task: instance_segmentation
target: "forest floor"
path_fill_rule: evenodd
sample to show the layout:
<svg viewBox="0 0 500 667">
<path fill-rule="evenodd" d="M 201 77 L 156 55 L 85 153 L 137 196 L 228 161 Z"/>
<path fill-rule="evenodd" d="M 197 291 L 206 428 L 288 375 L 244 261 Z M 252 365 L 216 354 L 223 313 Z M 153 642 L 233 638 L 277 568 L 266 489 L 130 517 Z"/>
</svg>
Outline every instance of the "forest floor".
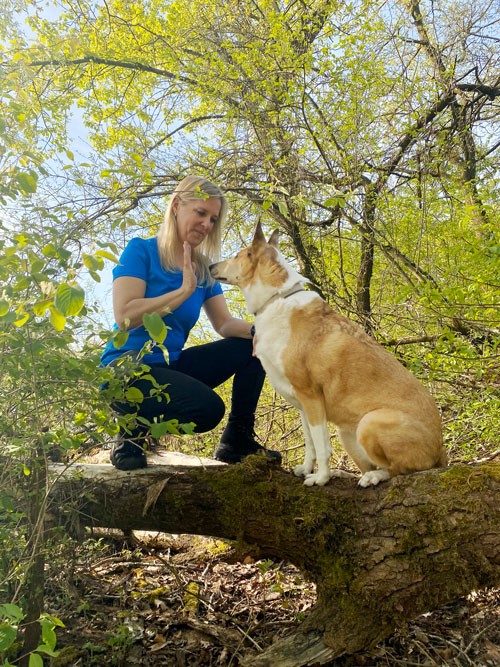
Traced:
<svg viewBox="0 0 500 667">
<path fill-rule="evenodd" d="M 284 562 L 237 557 L 229 543 L 199 536 L 156 534 L 135 532 L 129 535 L 108 531 L 100 535 L 95 534 L 80 542 L 67 541 L 60 554 L 48 567 L 47 611 L 63 620 L 65 628 L 58 628 L 59 657 L 51 661 L 51 667 L 96 665 L 189 667 L 194 666 L 239 667 L 243 658 L 259 652 L 291 632 L 306 615 L 315 602 L 315 587 L 292 565 Z M 368 652 L 340 658 L 329 663 L 331 667 L 369 666 L 426 666 L 443 665 L 485 667 L 500 666 L 500 589 L 477 592 L 419 617 Z"/>
</svg>

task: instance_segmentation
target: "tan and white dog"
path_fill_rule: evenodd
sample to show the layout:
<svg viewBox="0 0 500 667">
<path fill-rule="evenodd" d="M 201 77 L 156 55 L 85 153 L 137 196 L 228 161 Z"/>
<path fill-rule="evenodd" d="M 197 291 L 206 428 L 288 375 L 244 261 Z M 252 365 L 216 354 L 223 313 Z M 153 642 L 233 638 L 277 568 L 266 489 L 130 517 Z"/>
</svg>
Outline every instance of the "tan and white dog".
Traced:
<svg viewBox="0 0 500 667">
<path fill-rule="evenodd" d="M 249 309 L 255 316 L 255 352 L 262 364 L 274 389 L 300 411 L 305 438 L 305 460 L 292 471 L 305 479 L 305 485 L 323 485 L 333 476 L 345 476 L 342 471 L 329 471 L 331 447 L 327 421 L 335 423 L 342 445 L 361 470 L 360 487 L 375 485 L 396 475 L 446 466 L 447 460 L 443 446 L 440 414 L 430 393 L 388 352 L 357 325 L 334 312 L 317 293 L 302 289 L 306 280 L 289 265 L 278 250 L 278 231 L 274 232 L 267 244 L 259 222 L 251 247 L 243 248 L 234 258 L 211 265 L 211 274 L 220 282 L 237 285 L 241 289 Z"/>
</svg>

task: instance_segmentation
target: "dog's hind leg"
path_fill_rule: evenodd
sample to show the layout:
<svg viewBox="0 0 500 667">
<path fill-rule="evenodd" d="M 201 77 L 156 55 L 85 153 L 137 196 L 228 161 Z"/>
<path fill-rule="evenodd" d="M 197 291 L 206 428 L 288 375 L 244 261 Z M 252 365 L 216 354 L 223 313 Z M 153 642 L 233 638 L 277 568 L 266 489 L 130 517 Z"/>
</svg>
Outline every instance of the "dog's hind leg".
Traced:
<svg viewBox="0 0 500 667">
<path fill-rule="evenodd" d="M 375 461 L 379 467 L 387 469 L 391 477 L 397 475 L 430 469 L 442 464 L 444 458 L 443 454 L 440 422 L 432 419 L 432 413 L 428 420 L 421 420 L 412 415 L 402 411 L 386 408 L 372 411 L 364 416 L 358 425 L 358 437 L 367 451 L 371 459 Z"/>
<path fill-rule="evenodd" d="M 339 438 L 345 449 L 353 459 L 363 473 L 358 483 L 362 487 L 366 487 L 372 485 L 377 485 L 380 481 L 384 481 L 390 478 L 390 474 L 387 468 L 376 469 L 377 465 L 369 456 L 365 448 L 358 441 L 356 435 L 351 432 L 338 428 Z"/>
<path fill-rule="evenodd" d="M 306 415 L 302 409 L 299 410 L 305 439 L 305 455 L 303 463 L 298 465 L 293 468 L 293 473 L 297 476 L 304 476 L 312 473 L 316 460 L 316 453 L 313 439 L 311 433 L 308 420 Z"/>
<path fill-rule="evenodd" d="M 427 469 L 432 467 L 433 460 L 428 454 L 424 427 L 409 416 L 401 411 L 386 408 L 372 411 L 364 415 L 358 424 L 357 438 L 369 457 L 378 466 L 378 470 L 366 471 L 360 480 L 359 485 L 364 487 L 376 484 L 398 474 Z"/>
<path fill-rule="evenodd" d="M 379 482 L 388 480 L 391 476 L 389 471 L 386 469 L 377 469 L 375 470 L 369 471 L 363 474 L 358 482 L 358 486 L 365 488 L 369 486 L 376 486 Z"/>
<path fill-rule="evenodd" d="M 339 428 L 337 429 L 340 442 L 345 450 L 363 473 L 374 470 L 377 466 L 375 462 L 371 460 L 366 450 L 358 441 L 355 433 L 349 430 Z"/>
</svg>

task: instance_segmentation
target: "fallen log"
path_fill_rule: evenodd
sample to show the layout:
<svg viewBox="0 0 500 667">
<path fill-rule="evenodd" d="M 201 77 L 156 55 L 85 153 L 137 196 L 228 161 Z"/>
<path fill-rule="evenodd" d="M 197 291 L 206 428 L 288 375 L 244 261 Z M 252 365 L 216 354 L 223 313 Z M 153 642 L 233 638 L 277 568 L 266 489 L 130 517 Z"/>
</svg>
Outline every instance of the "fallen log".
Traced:
<svg viewBox="0 0 500 667">
<path fill-rule="evenodd" d="M 305 487 L 300 480 L 263 457 L 250 457 L 241 465 L 151 465 L 146 469 L 123 473 L 108 465 L 84 464 L 66 468 L 60 464 L 51 465 L 53 476 L 49 512 L 65 522 L 100 527 L 198 534 L 231 539 L 253 547 L 261 556 L 272 556 L 295 564 L 317 585 L 318 601 L 309 616 L 292 635 L 244 663 L 249 667 L 293 667 L 325 663 L 342 654 L 351 654 L 372 646 L 414 617 L 473 591 L 500 583 L 500 463 L 458 465 L 445 470 L 433 470 L 395 478 L 374 488 L 359 489 L 355 479 L 333 479 L 324 487 Z"/>
</svg>

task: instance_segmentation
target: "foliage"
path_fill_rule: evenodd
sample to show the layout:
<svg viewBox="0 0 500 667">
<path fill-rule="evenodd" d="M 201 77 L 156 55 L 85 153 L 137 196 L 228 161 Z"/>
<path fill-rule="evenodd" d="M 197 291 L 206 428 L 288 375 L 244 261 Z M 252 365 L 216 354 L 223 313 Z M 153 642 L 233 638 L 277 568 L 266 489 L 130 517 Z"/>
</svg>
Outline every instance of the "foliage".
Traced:
<svg viewBox="0 0 500 667">
<path fill-rule="evenodd" d="M 12 604 L 2 604 L 0 607 L 0 657 L 4 658 L 3 667 L 12 667 L 7 657 L 16 640 L 19 623 L 25 618 L 22 610 L 18 605 Z M 40 618 L 41 632 L 41 642 L 29 656 L 29 667 L 43 667 L 43 661 L 42 656 L 57 656 L 55 649 L 56 641 L 55 626 L 64 627 L 64 624 L 57 618 L 44 613 Z"/>
</svg>

